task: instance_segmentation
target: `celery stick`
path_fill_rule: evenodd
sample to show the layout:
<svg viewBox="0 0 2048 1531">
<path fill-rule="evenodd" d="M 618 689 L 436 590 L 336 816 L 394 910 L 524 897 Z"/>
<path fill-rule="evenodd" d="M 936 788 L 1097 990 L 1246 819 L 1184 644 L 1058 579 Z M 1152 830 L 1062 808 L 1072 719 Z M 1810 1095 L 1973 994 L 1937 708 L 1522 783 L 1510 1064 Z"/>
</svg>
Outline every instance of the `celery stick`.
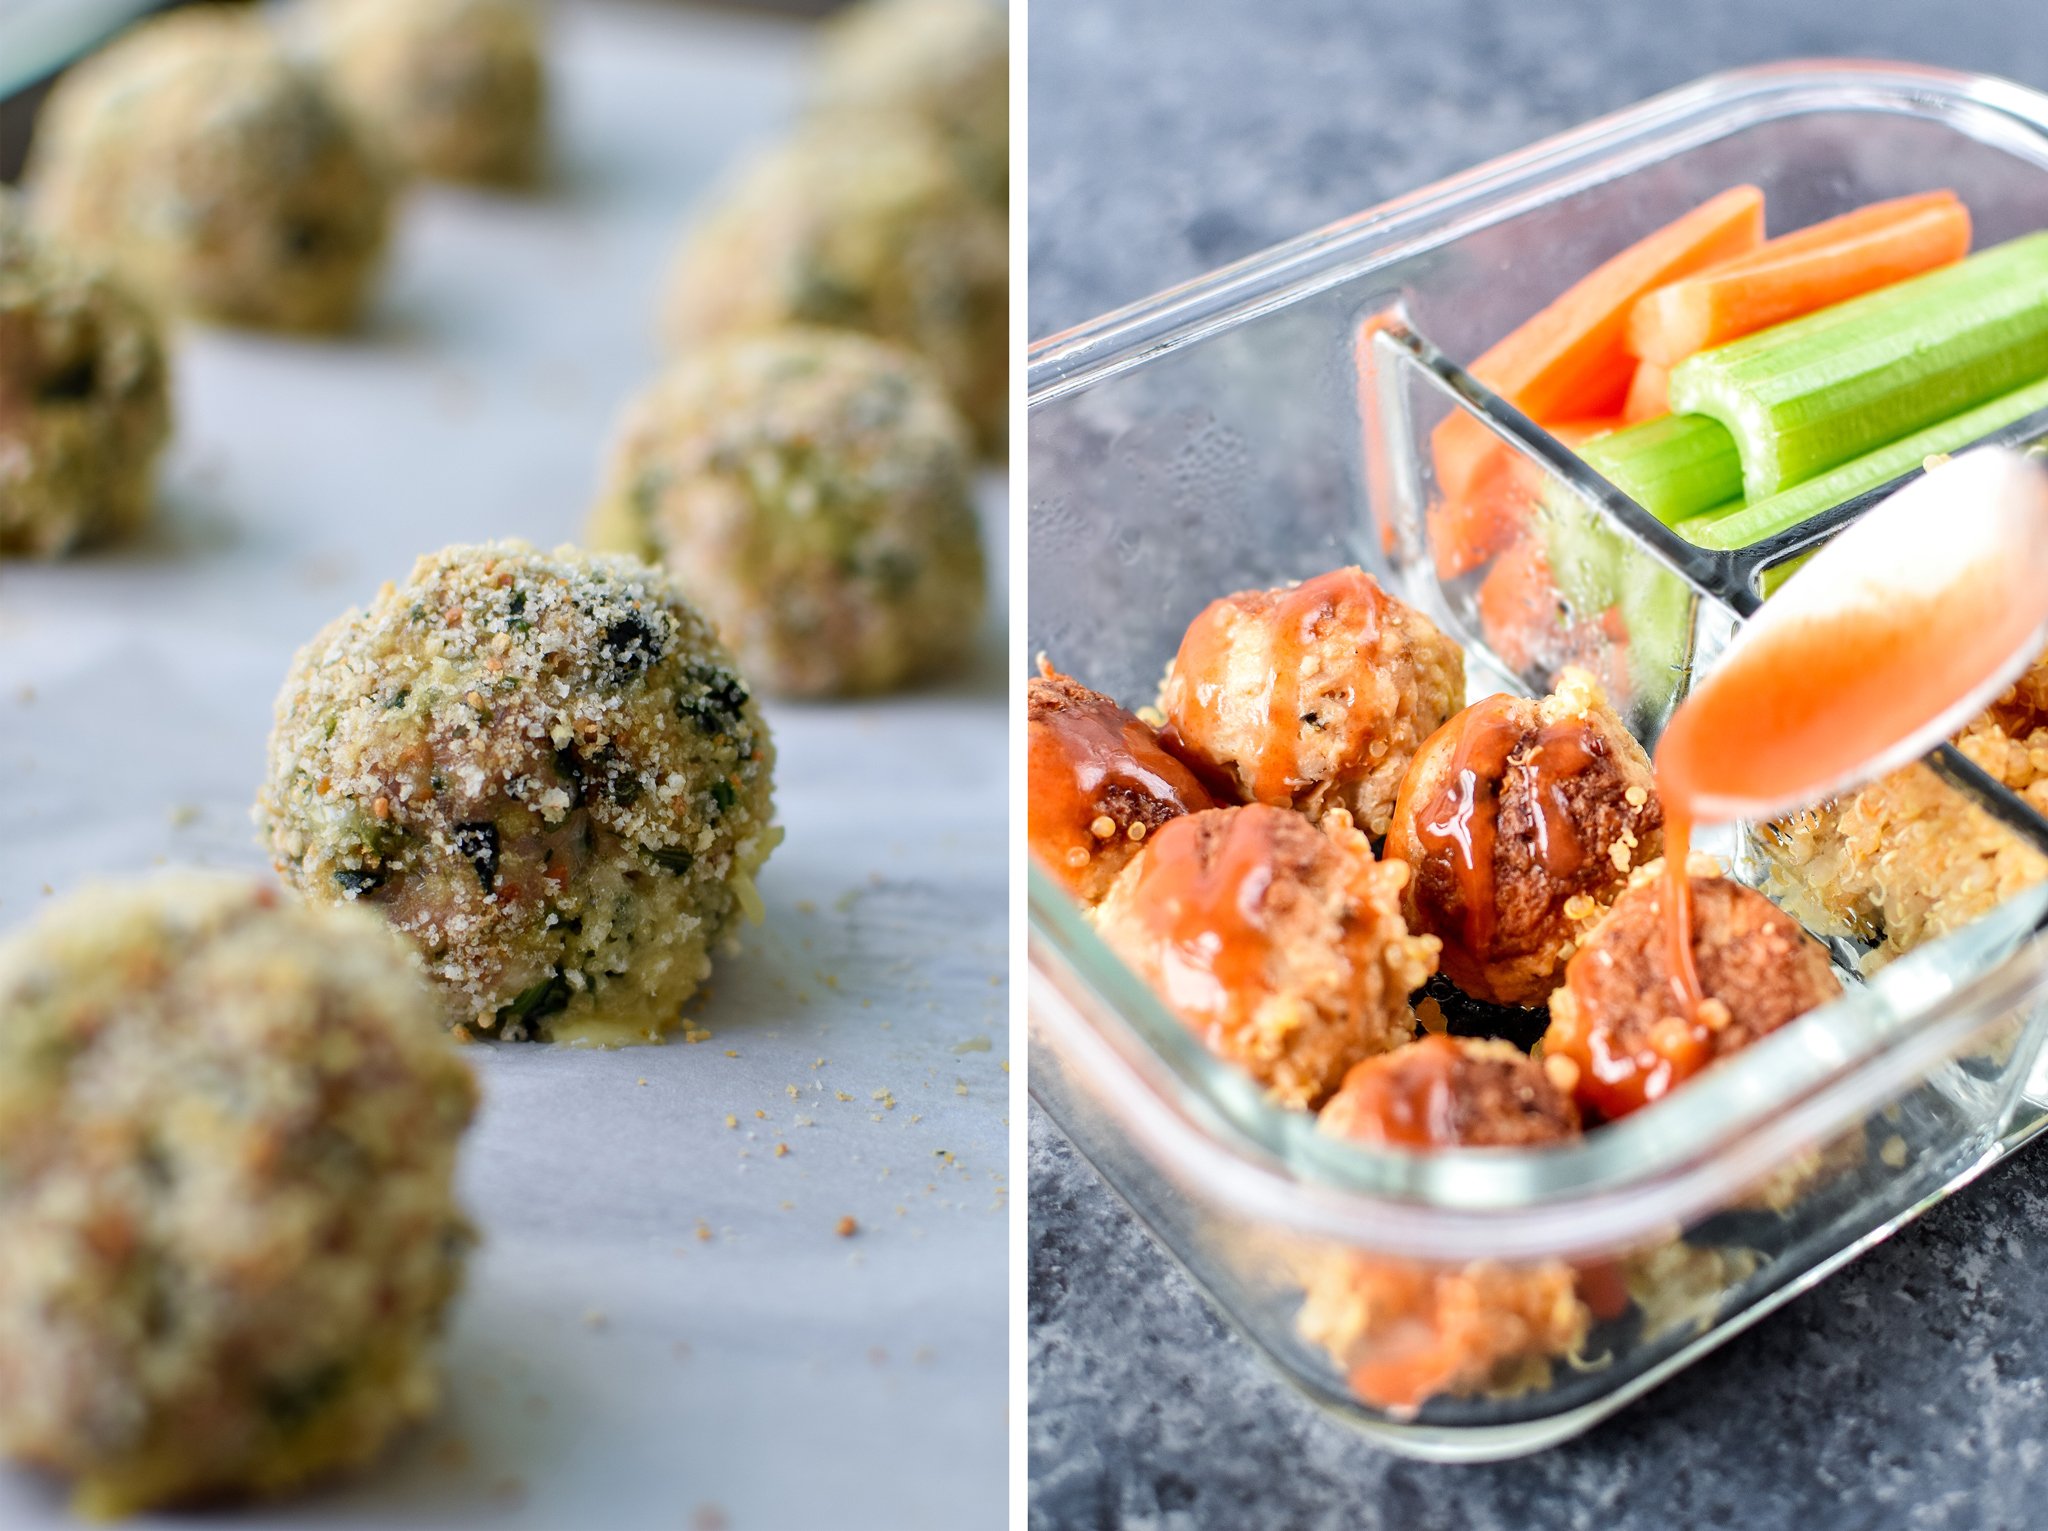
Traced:
<svg viewBox="0 0 2048 1531">
<path fill-rule="evenodd" d="M 1890 482 L 1917 467 L 1930 455 L 1959 451 L 2000 428 L 2048 406 L 2048 379 L 2039 380 L 1877 449 L 1774 496 L 1742 506 L 1691 518 L 1678 525 L 1680 534 L 1699 546 L 1720 551 L 1744 547 L 1797 525 L 1824 510 Z"/>
<path fill-rule="evenodd" d="M 2048 232 L 2009 241 L 1951 265 L 1696 355 L 1674 368 L 1670 388 L 1673 411 L 1710 415 L 1731 430 L 1742 460 L 1744 499 L 1756 503 L 2048 374 Z"/>
<path fill-rule="evenodd" d="M 1579 455 L 1591 467 L 1668 526 L 1741 497 L 1742 461 L 1734 438 L 1722 423 L 1699 414 L 1672 414 L 1593 438 L 1579 447 Z"/>
<path fill-rule="evenodd" d="M 1764 571 L 1759 582 L 1761 594 L 1767 598 L 1774 594 L 1815 555 L 1818 549 L 1812 549 L 1784 563 Z"/>
</svg>

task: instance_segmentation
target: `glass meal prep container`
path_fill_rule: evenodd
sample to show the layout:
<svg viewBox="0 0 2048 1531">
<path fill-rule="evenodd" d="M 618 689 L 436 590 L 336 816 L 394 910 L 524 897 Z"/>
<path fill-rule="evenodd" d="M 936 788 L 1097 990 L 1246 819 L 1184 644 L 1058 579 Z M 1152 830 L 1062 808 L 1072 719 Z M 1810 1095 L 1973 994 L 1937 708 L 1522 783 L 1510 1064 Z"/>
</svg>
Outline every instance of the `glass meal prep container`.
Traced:
<svg viewBox="0 0 2048 1531">
<path fill-rule="evenodd" d="M 1299 1389 L 1393 1451 L 1439 1461 L 1500 1459 L 1582 1432 L 1956 1190 L 2047 1125 L 2048 884 L 2025 885 L 1961 927 L 1875 966 L 1867 934 L 1807 918 L 1833 954 L 1846 991 L 1653 1104 L 1564 1146 L 1413 1153 L 1334 1141 L 1207 1050 L 1105 946 L 1058 884 L 1035 865 L 1028 871 L 1032 1095 L 1223 1312 Z M 1949 185 L 1972 210 L 1978 248 L 2048 225 L 2048 97 L 1995 79 L 1900 65 L 1825 61 L 1721 74 L 1394 201 L 1035 346 L 1029 368 L 1031 651 L 1132 708 L 1150 702 L 1186 623 L 1214 597 L 1360 563 L 1465 645 L 1471 693 L 1543 691 L 1564 655 L 1495 652 L 1474 607 L 1485 568 L 1443 578 L 1430 541 L 1431 431 L 1460 410 L 1515 452 L 1533 493 L 1584 503 L 1656 614 L 1640 621 L 1625 714 L 1645 746 L 1783 567 L 1871 503 L 1870 495 L 1740 554 L 1707 553 L 1680 540 L 1459 367 L 1617 249 L 1732 184 L 1762 186 L 1774 233 L 1878 199 Z M 1545 1362 L 1504 1364 L 1482 1386 L 1398 1410 L 1364 1402 L 1353 1370 L 1377 1345 L 1414 1342 L 1359 1326 L 1359 1293 L 1423 1282 L 1449 1302 L 1501 1284 L 1539 1288 L 1561 1276 L 1593 1309 L 1582 1344 Z M 1932 792 L 1963 795 L 1987 832 L 2048 845 L 2048 825 L 1952 747 L 1928 757 Z M 1736 826 L 1704 841 L 1738 879 L 1785 899 L 1798 885 L 1773 826 Z M 2018 446 L 2048 440 L 2047 412 L 1997 434 Z"/>
</svg>

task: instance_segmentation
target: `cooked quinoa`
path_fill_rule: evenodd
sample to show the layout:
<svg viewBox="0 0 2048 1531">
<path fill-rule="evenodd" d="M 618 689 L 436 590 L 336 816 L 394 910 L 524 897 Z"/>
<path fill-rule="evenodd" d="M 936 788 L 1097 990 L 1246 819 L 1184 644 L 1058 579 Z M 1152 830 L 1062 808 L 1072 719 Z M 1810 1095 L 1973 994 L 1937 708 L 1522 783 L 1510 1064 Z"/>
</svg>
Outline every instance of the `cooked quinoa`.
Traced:
<svg viewBox="0 0 2048 1531">
<path fill-rule="evenodd" d="M 747 687 L 709 626 L 667 575 L 634 559 L 503 542 L 447 549 L 421 559 L 406 582 L 334 621 L 296 656 L 277 703 L 268 777 L 255 812 L 281 875 L 313 900 L 372 906 L 421 951 L 451 1026 L 487 1036 L 611 1045 L 661 1040 L 710 971 L 713 948 L 728 943 L 742 914 L 759 918 L 753 878 L 780 836 L 771 823 L 772 742 Z"/>
<path fill-rule="evenodd" d="M 272 1494 L 371 1460 L 397 1430 L 433 1409 L 439 1389 L 434 1346 L 473 1238 L 451 1195 L 457 1143 L 475 1107 L 473 1082 L 440 1031 L 435 1002 L 405 950 L 367 913 L 314 907 L 236 876 L 184 873 L 82 890 L 0 945 L 0 1452 L 73 1480 L 78 1511 L 94 1519 L 200 1499 Z"/>
<path fill-rule="evenodd" d="M 713 342 L 679 360 L 630 406 L 593 520 L 592 541 L 663 562 L 756 679 L 780 692 L 809 695 L 879 692 L 954 663 L 971 648 L 983 609 L 985 577 L 967 432 L 935 378 L 914 356 L 848 332 L 792 329 Z"/>
<path fill-rule="evenodd" d="M 901 109 L 927 121 L 943 134 L 975 186 L 998 207 L 1007 203 L 1009 146 L 1008 9 L 989 0 L 860 0 L 824 24 L 814 105 L 823 113 Z"/>
<path fill-rule="evenodd" d="M 39 218 L 86 254 L 114 265 L 140 292 L 167 308 L 209 319 L 296 331 L 334 331 L 354 323 L 385 248 L 392 193 L 389 177 L 348 118 L 312 75 L 289 60 L 260 15 L 243 8 L 201 6 L 143 23 L 62 77 L 39 116 L 28 176 Z"/>
<path fill-rule="evenodd" d="M 154 317 L 117 280 L 29 228 L 22 201 L 0 187 L 0 555 L 49 557 L 134 532 L 150 515 L 154 464 L 170 430 L 169 386 L 164 354 Z"/>
<path fill-rule="evenodd" d="M 2022 890 L 2048 878 L 2048 857 L 1922 764 L 1913 764 L 1824 807 L 1768 825 L 1761 838 L 1773 861 L 1771 891 L 1817 928 L 1878 943 L 1867 965 L 1872 967 L 1967 924 Z M 1963 754 L 2037 810 L 2048 814 L 2048 655 L 2042 656 L 2002 697 L 1958 734 L 1954 742 Z"/>
<path fill-rule="evenodd" d="M 747 167 L 685 242 L 669 277 L 663 325 L 671 347 L 682 353 L 723 335 L 802 324 L 851 329 L 905 346 L 930 362 L 988 450 L 1000 451 L 1005 440 L 1008 398 L 1008 243 L 1005 218 L 976 195 L 934 129 L 908 114 L 870 113 L 815 121 Z"/>
<path fill-rule="evenodd" d="M 318 58 L 336 95 L 394 160 L 415 173 L 450 180 L 505 184 L 529 183 L 539 170 L 545 139 L 546 80 L 540 8 L 535 0 L 319 0 L 311 12 L 309 32 Z"/>
</svg>

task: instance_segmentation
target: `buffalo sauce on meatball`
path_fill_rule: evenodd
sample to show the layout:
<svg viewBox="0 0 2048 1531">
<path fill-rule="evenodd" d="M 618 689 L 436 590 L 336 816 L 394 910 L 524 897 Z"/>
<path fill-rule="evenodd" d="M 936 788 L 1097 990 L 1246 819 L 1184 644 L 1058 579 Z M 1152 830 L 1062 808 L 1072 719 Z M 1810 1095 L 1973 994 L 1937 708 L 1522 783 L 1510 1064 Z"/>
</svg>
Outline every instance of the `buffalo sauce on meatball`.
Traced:
<svg viewBox="0 0 2048 1531">
<path fill-rule="evenodd" d="M 1215 807 L 1215 801 L 1186 765 L 1165 751 L 1149 724 L 1041 660 L 1041 672 L 1028 686 L 1028 822 L 1031 851 L 1086 905 L 1098 903 L 1119 871 L 1138 853 L 1148 835 L 1174 817 Z"/>
<path fill-rule="evenodd" d="M 1544 1043 L 1546 1066 L 1559 1086 L 1570 1090 L 1582 1109 L 1610 1121 L 1661 1098 L 1700 1070 L 1839 995 L 1840 986 L 1823 947 L 1760 893 L 1722 876 L 1689 875 L 1691 956 L 1703 999 L 1688 1005 L 1671 960 L 1664 903 L 1672 880 L 1658 871 L 1629 888 L 1585 938 L 1567 966 L 1565 981 L 1551 996 L 1551 1019 Z"/>
<path fill-rule="evenodd" d="M 1442 937 L 1444 973 L 1471 997 L 1498 1004 L 1540 1004 L 1554 987 L 1580 921 L 1619 894 L 1635 866 L 1659 854 L 1661 818 L 1650 761 L 1607 704 L 1597 681 L 1585 671 L 1566 670 L 1554 694 L 1539 700 L 1497 695 L 1464 710 L 1423 744 L 1404 778 L 1385 848 L 1387 856 L 1410 862 L 1414 875 L 1403 899 L 1410 925 Z"/>
<path fill-rule="evenodd" d="M 1463 701 L 1463 652 L 1422 614 L 1390 596 L 1362 569 L 1348 566 L 1286 588 L 1239 592 L 1211 603 L 1188 628 L 1162 687 L 1166 747 L 1225 782 L 1244 800 L 1303 810 L 1312 817 L 1340 807 L 1373 836 L 1385 834 L 1401 778 L 1415 750 Z"/>
<path fill-rule="evenodd" d="M 1616 1316 L 1628 1302 L 1617 1268 L 1551 1259 L 1522 1263 L 1486 1260 L 1444 1266 L 1343 1250 L 1316 1264 L 1309 1277 L 1299 1325 L 1304 1336 L 1326 1350 L 1360 1401 L 1398 1416 L 1412 1414 L 1434 1396 L 1467 1394 L 1516 1382 L 1581 1349 L 1594 1318 Z M 1355 1065 L 1318 1117 L 1318 1131 L 1352 1143 L 1427 1151 L 1461 1148 L 1537 1148 L 1576 1140 L 1581 1130 L 1575 1103 L 1532 1058 L 1504 1041 L 1431 1036 Z"/>
<path fill-rule="evenodd" d="M 1374 861 L 1369 843 L 1343 813 L 1333 813 L 1319 826 L 1288 810 L 1254 805 L 1189 814 L 1169 821 L 1119 876 L 1097 910 L 1097 929 L 1212 1051 L 1247 1071 L 1287 1106 L 1313 1106 L 1330 1094 L 1352 1062 L 1408 1040 L 1415 1025 L 1407 996 L 1434 972 L 1437 940 L 1409 934 L 1398 907 L 1406 866 Z"/>
</svg>

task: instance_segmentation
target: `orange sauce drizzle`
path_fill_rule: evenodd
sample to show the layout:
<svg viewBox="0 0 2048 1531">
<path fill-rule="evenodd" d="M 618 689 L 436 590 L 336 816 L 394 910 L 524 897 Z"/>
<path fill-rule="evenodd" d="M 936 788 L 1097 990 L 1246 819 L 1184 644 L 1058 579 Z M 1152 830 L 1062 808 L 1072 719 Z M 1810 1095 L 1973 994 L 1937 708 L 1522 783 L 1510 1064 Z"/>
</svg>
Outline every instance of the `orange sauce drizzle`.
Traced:
<svg viewBox="0 0 2048 1531">
<path fill-rule="evenodd" d="M 1111 810 L 1110 792 L 1120 788 L 1168 805 L 1179 815 L 1204 810 L 1216 805 L 1190 770 L 1164 749 L 1148 725 L 1105 697 L 1096 701 L 1067 705 L 1032 720 L 1029 727 L 1028 771 L 1030 835 L 1035 849 L 1054 871 L 1071 880 L 1073 871 L 1064 854 L 1075 846 L 1092 851 L 1096 841 L 1089 826 Z"/>
<path fill-rule="evenodd" d="M 1193 833 L 1162 833 L 1138 864 L 1145 881 L 1166 894 L 1137 901 L 1165 945 L 1160 966 L 1161 989 L 1168 1006 L 1187 1018 L 1206 1024 L 1230 1024 L 1241 1020 L 1265 989 L 1271 934 L 1262 908 L 1274 871 L 1273 831 L 1264 814 L 1281 811 L 1254 806 L 1235 813 L 1206 866 L 1196 851 L 1201 839 Z"/>
<path fill-rule="evenodd" d="M 1454 1070 L 1463 1053 L 1449 1036 L 1431 1035 L 1350 1071 L 1333 1106 L 1341 1101 L 1341 1135 L 1362 1144 L 1428 1149 L 1458 1146 Z"/>
</svg>

